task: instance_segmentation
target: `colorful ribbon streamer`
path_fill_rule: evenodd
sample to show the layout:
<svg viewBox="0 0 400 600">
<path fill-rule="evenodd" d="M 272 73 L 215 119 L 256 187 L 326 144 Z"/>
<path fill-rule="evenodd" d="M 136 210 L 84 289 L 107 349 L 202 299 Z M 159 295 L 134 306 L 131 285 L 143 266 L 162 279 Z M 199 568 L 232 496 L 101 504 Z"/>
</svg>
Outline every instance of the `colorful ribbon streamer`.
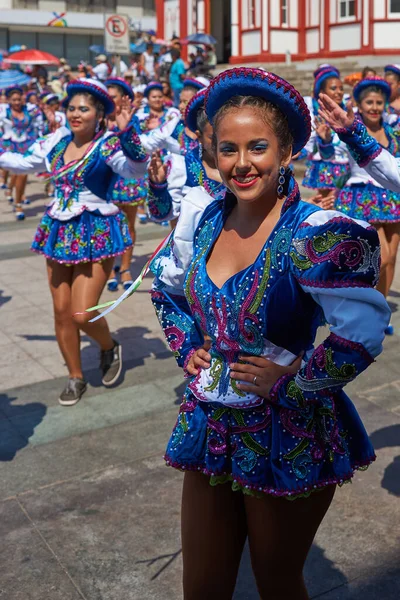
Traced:
<svg viewBox="0 0 400 600">
<path fill-rule="evenodd" d="M 85 312 L 91 312 L 105 308 L 107 309 L 89 321 L 94 322 L 110 313 L 112 311 L 127 298 L 131 296 L 140 286 L 142 283 L 144 278 L 148 272 L 152 261 L 157 256 L 158 252 L 166 246 L 172 234 L 172 231 L 158 246 L 141 271 L 139 275 L 131 285 L 117 300 L 108 302 L 86 309 Z"/>
</svg>

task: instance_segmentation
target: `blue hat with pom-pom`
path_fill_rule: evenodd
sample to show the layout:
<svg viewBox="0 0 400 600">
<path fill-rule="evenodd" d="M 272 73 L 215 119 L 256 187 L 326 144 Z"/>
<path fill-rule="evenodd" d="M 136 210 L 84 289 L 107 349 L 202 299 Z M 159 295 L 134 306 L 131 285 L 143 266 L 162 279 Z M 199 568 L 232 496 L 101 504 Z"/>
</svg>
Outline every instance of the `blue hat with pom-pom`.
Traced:
<svg viewBox="0 0 400 600">
<path fill-rule="evenodd" d="M 393 73 L 400 77 L 400 65 L 398 64 L 389 64 L 384 67 L 384 72 L 387 73 Z"/>
<path fill-rule="evenodd" d="M 105 115 L 112 114 L 115 110 L 115 105 L 112 99 L 109 95 L 106 86 L 99 81 L 91 78 L 83 78 L 81 79 L 73 80 L 68 84 L 66 89 L 67 97 L 63 102 L 63 106 L 66 106 L 75 94 L 84 93 L 89 93 L 103 104 Z"/>
<path fill-rule="evenodd" d="M 134 100 L 134 92 L 131 86 L 124 79 L 117 77 L 113 77 L 108 79 L 104 82 L 107 88 L 111 86 L 118 86 L 123 89 L 124 93 L 132 100 Z"/>
<path fill-rule="evenodd" d="M 197 123 L 197 118 L 200 110 L 204 109 L 205 97 L 206 93 L 206 89 L 202 89 L 191 99 L 187 106 L 185 113 L 185 124 L 192 132 L 196 132 L 198 128 Z"/>
<path fill-rule="evenodd" d="M 340 74 L 338 70 L 334 67 L 329 65 L 314 72 L 317 74 L 315 75 L 313 92 L 314 98 L 318 98 L 320 92 L 324 82 L 328 79 L 333 78 L 340 78 Z"/>
<path fill-rule="evenodd" d="M 362 80 L 355 85 L 353 89 L 353 97 L 358 104 L 361 93 L 366 89 L 371 86 L 379 88 L 386 98 L 386 100 L 389 100 L 391 93 L 391 88 L 389 84 L 385 80 L 378 76 L 374 76 Z"/>
<path fill-rule="evenodd" d="M 163 87 L 161 83 L 156 81 L 152 81 L 154 82 L 150 82 L 146 87 L 144 91 L 144 95 L 147 99 L 151 91 L 156 90 L 163 92 Z"/>
<path fill-rule="evenodd" d="M 205 107 L 207 116 L 211 123 L 218 110 L 231 98 L 235 96 L 248 96 L 259 97 L 278 107 L 287 118 L 290 130 L 293 136 L 293 154 L 299 152 L 307 142 L 311 133 L 311 117 L 307 106 L 302 96 L 292 85 L 278 75 L 256 68 L 239 67 L 227 70 L 221 73 L 212 80 L 205 94 Z"/>
</svg>

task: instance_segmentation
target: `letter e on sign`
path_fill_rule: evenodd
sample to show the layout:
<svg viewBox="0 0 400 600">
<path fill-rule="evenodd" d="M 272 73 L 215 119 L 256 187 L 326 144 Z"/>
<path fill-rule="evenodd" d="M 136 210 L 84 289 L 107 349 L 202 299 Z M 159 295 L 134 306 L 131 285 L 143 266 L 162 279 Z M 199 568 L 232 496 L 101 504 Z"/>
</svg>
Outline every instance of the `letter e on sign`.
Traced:
<svg viewBox="0 0 400 600">
<path fill-rule="evenodd" d="M 110 15 L 105 15 L 105 48 L 107 52 L 114 54 L 130 54 L 129 16 L 112 14 Z"/>
</svg>

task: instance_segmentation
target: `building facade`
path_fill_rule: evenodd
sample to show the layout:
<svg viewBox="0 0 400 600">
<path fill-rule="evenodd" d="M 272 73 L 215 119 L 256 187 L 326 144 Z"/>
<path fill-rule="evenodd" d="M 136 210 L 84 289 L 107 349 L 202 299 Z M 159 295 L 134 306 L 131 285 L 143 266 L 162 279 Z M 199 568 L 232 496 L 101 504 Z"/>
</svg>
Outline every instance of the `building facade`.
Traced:
<svg viewBox="0 0 400 600">
<path fill-rule="evenodd" d="M 217 40 L 218 61 L 236 64 L 250 62 L 283 62 L 289 55 L 293 61 L 311 58 L 321 58 L 325 59 L 370 54 L 400 54 L 400 0 L 169 0 L 156 0 L 158 28 L 159 35 L 170 38 L 172 30 L 181 37 L 197 31 L 210 32 Z"/>
<path fill-rule="evenodd" d="M 94 56 L 89 50 L 90 45 L 104 45 L 104 14 L 118 13 L 129 16 L 132 35 L 139 30 L 156 29 L 155 0 L 7 0 L 0 0 L 0 49 L 7 49 L 14 45 L 25 45 L 29 48 L 37 48 L 60 57 L 65 57 L 74 68 L 81 60 L 92 61 Z"/>
</svg>

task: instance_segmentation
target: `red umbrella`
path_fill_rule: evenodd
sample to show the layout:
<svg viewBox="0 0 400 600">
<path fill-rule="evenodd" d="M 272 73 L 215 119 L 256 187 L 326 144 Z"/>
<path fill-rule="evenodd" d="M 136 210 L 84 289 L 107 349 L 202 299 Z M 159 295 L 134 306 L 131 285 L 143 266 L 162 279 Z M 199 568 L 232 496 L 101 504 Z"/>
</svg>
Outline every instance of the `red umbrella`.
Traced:
<svg viewBox="0 0 400 600">
<path fill-rule="evenodd" d="M 35 49 L 29 49 L 10 54 L 4 61 L 8 63 L 16 63 L 28 65 L 60 65 L 59 59 L 55 56 L 49 53 Z"/>
</svg>

